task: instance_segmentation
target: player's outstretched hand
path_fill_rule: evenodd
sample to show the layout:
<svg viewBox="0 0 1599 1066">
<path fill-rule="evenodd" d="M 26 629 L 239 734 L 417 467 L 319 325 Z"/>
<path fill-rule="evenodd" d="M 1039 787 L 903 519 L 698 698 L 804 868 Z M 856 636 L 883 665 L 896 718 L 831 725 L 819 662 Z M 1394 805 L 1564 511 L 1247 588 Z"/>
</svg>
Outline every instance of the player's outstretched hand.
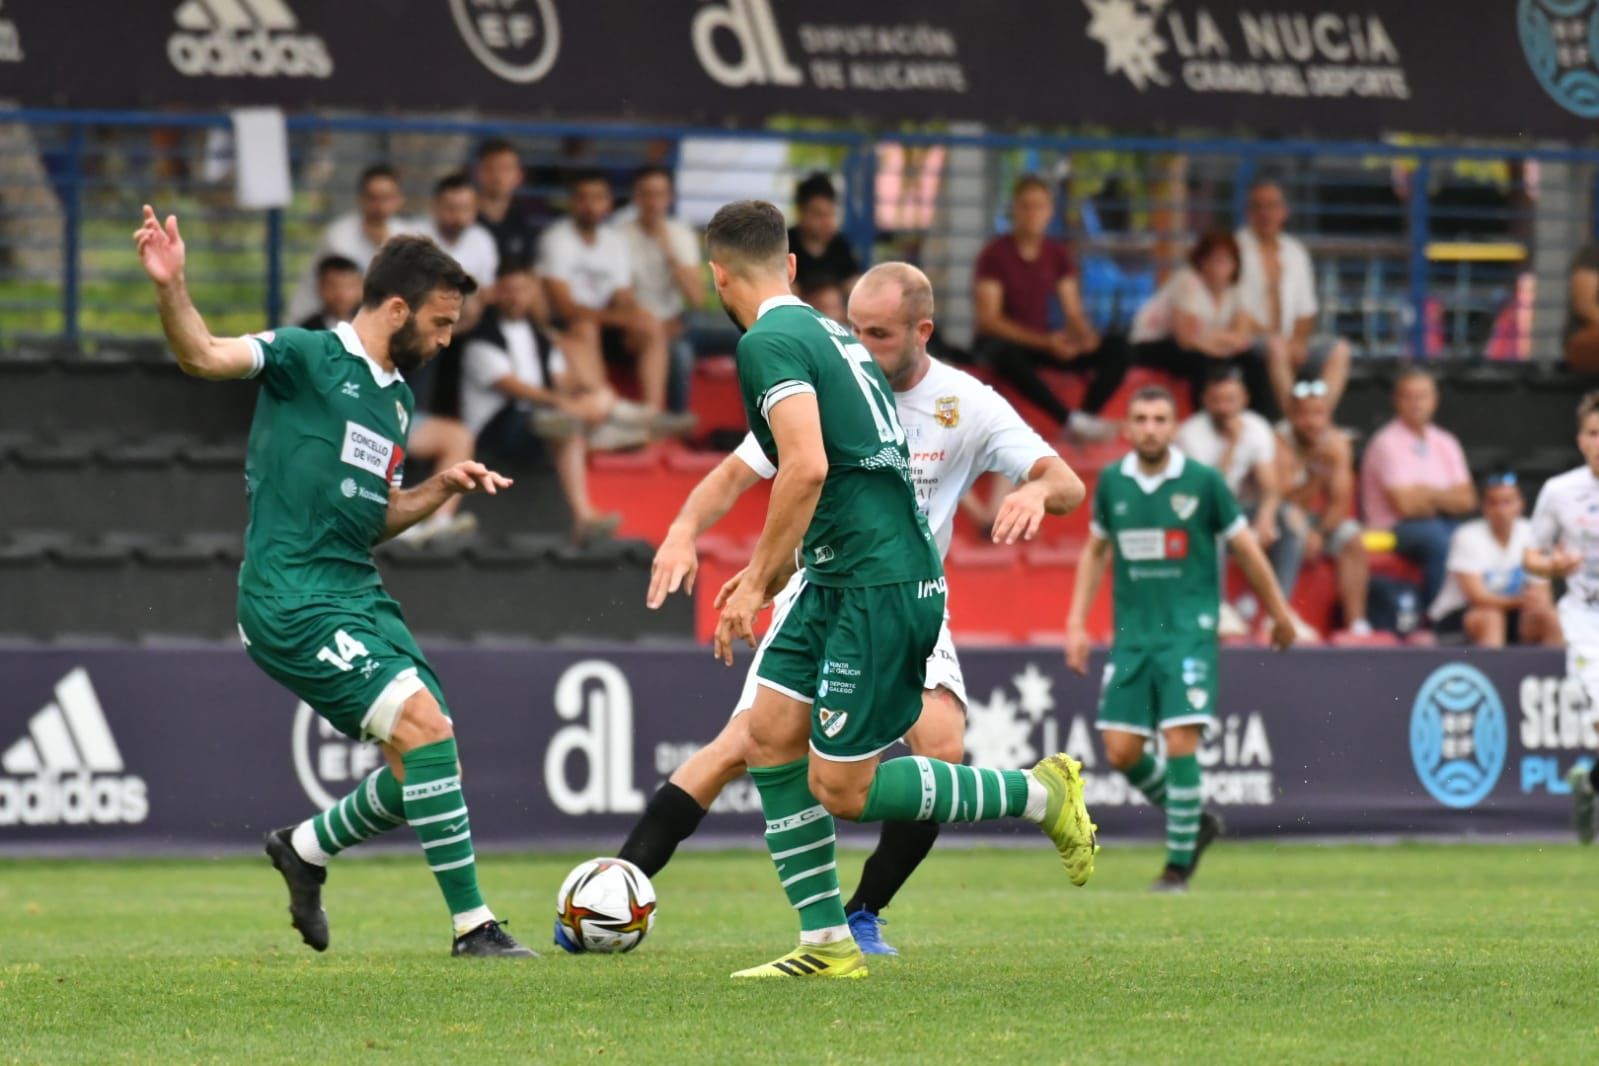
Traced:
<svg viewBox="0 0 1599 1066">
<path fill-rule="evenodd" d="M 661 606 L 668 595 L 678 592 L 680 588 L 687 594 L 692 594 L 698 571 L 698 557 L 693 541 L 669 537 L 659 547 L 652 563 L 651 579 L 647 597 L 647 607 L 653 610 Z"/>
<path fill-rule="evenodd" d="M 1014 544 L 1019 541 L 1030 541 L 1037 535 L 1046 513 L 1045 496 L 1041 482 L 1029 482 L 1008 493 L 1003 499 L 992 526 L 992 541 L 997 544 Z"/>
<path fill-rule="evenodd" d="M 1087 633 L 1083 631 L 1071 630 L 1067 633 L 1065 644 L 1066 661 L 1069 668 L 1080 675 L 1086 675 L 1091 647 L 1091 642 Z"/>
<path fill-rule="evenodd" d="M 1285 651 L 1295 643 L 1297 636 L 1297 630 L 1291 617 L 1285 615 L 1273 619 L 1270 635 L 1270 642 L 1273 649 L 1277 651 Z"/>
<path fill-rule="evenodd" d="M 446 487 L 452 494 L 463 495 L 481 491 L 492 496 L 514 484 L 513 480 L 491 470 L 481 463 L 469 460 L 456 464 L 441 472 L 440 476 Z"/>
<path fill-rule="evenodd" d="M 143 221 L 133 236 L 142 264 L 148 276 L 158 285 L 165 285 L 182 276 L 186 254 L 184 243 L 179 232 L 176 215 L 169 215 L 163 227 L 152 207 L 146 203 L 143 207 Z"/>
</svg>

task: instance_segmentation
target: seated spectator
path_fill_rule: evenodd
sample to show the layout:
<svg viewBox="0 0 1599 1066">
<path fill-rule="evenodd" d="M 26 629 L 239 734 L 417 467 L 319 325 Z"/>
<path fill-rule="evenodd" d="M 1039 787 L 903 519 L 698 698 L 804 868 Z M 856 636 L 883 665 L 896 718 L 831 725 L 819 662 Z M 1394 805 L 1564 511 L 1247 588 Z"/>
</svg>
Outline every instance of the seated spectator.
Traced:
<svg viewBox="0 0 1599 1066">
<path fill-rule="evenodd" d="M 1514 474 L 1500 474 L 1484 479 L 1482 494 L 1482 517 L 1462 523 L 1453 533 L 1447 560 L 1448 577 L 1428 613 L 1439 636 L 1462 635 L 1473 645 L 1497 648 L 1512 644 L 1563 645 L 1563 637 L 1548 581 L 1527 574 L 1523 558 L 1533 543 L 1531 522 L 1524 516 L 1525 501 Z"/>
<path fill-rule="evenodd" d="M 442 177 L 435 185 L 429 220 L 422 225 L 419 231 L 430 237 L 452 256 L 477 283 L 484 294 L 492 287 L 498 272 L 499 254 L 494 238 L 489 231 L 477 222 L 478 204 L 476 189 L 464 174 L 457 172 Z"/>
<path fill-rule="evenodd" d="M 1394 395 L 1396 416 L 1371 438 L 1362 461 L 1360 492 L 1366 526 L 1395 533 L 1397 551 L 1423 569 L 1422 604 L 1430 604 L 1437 598 L 1446 577 L 1450 540 L 1459 518 L 1477 509 L 1476 491 L 1458 438 L 1432 422 L 1438 403 L 1437 385 L 1425 371 L 1411 366 L 1397 378 Z"/>
<path fill-rule="evenodd" d="M 613 201 L 608 180 L 596 170 L 579 172 L 569 184 L 570 215 L 546 229 L 541 241 L 540 268 L 557 324 L 568 329 L 584 324 L 599 330 L 601 349 L 607 359 L 635 361 L 644 408 L 652 414 L 656 430 L 661 433 L 685 432 L 693 426 L 693 416 L 665 412 L 669 360 L 666 333 L 660 320 L 640 304 L 633 289 L 633 272 L 627 242 L 620 233 L 605 224 L 611 213 Z"/>
<path fill-rule="evenodd" d="M 797 288 L 797 295 L 818 312 L 835 321 L 847 325 L 846 297 L 843 290 L 838 284 L 829 283 Z"/>
<path fill-rule="evenodd" d="M 1582 374 L 1599 373 L 1599 243 L 1589 243 L 1579 250 L 1571 264 L 1568 294 L 1568 313 L 1564 331 L 1564 360 L 1569 369 Z"/>
<path fill-rule="evenodd" d="M 1286 595 L 1298 578 L 1303 542 L 1299 527 L 1290 520 L 1279 489 L 1275 437 L 1267 420 L 1247 408 L 1248 395 L 1237 367 L 1215 367 L 1203 388 L 1202 407 L 1181 424 L 1176 439 L 1177 446 L 1190 457 L 1221 472 L 1228 487 L 1252 521 L 1255 535 L 1271 560 L 1278 581 Z M 1217 628 L 1221 635 L 1243 635 L 1244 626 L 1224 603 L 1224 616 Z M 1320 635 L 1295 615 L 1301 639 L 1318 640 Z"/>
<path fill-rule="evenodd" d="M 309 264 L 290 301 L 288 318 L 297 321 L 315 313 L 319 305 L 316 290 L 316 265 L 331 256 L 340 256 L 355 263 L 363 274 L 378 247 L 393 235 L 417 231 L 417 223 L 399 216 L 405 202 L 397 172 L 387 164 L 379 163 L 366 168 L 359 177 L 357 188 L 357 209 L 334 218 L 324 231 Z"/>
<path fill-rule="evenodd" d="M 477 221 L 493 238 L 500 260 L 534 261 L 537 251 L 538 229 L 530 217 L 517 203 L 516 197 L 524 182 L 525 175 L 515 147 L 504 138 L 491 138 L 481 144 L 476 152 L 474 172 L 478 208 Z"/>
<path fill-rule="evenodd" d="M 796 292 L 821 285 L 831 284 L 839 287 L 846 296 L 862 269 L 854 251 L 840 230 L 837 192 L 830 178 L 824 173 L 816 172 L 807 177 L 796 186 L 796 225 L 789 230 L 790 251 L 796 258 L 796 271 L 793 286 Z"/>
<path fill-rule="evenodd" d="M 1289 215 L 1285 196 L 1278 182 L 1262 178 L 1250 188 L 1247 201 L 1247 224 L 1236 232 L 1241 268 L 1239 281 L 1241 305 L 1267 344 L 1266 353 L 1275 404 L 1279 410 L 1286 409 L 1292 384 L 1300 378 L 1318 378 L 1327 382 L 1329 403 L 1335 410 L 1347 384 L 1352 352 L 1346 340 L 1314 334 L 1319 307 L 1312 261 L 1302 242 L 1282 232 Z"/>
<path fill-rule="evenodd" d="M 993 239 L 980 252 L 975 267 L 976 357 L 989 365 L 1027 400 L 1048 414 L 1065 431 L 1085 440 L 1108 440 L 1118 435 L 1118 426 L 1097 416 L 1123 380 L 1127 367 L 1127 346 L 1121 337 L 1101 337 L 1084 314 L 1072 251 L 1068 245 L 1045 237 L 1055 206 L 1049 186 L 1037 176 L 1023 176 L 1013 188 L 1010 233 Z M 1093 374 L 1081 411 L 1072 412 L 1037 373 L 1043 366 Z M 1066 328 L 1052 331 L 1049 320 L 1051 300 L 1059 299 Z"/>
<path fill-rule="evenodd" d="M 350 321 L 362 302 L 363 269 L 348 257 L 329 254 L 316 263 L 316 292 L 319 305 L 317 310 L 298 323 L 300 328 L 311 330 L 332 330 L 338 323 Z"/>
<path fill-rule="evenodd" d="M 572 516 L 572 539 L 579 544 L 612 533 L 620 520 L 618 515 L 598 513 L 589 498 L 586 477 L 587 434 L 595 427 L 604 426 L 613 413 L 617 398 L 607 389 L 586 388 L 574 381 L 562 354 L 536 326 L 530 313 L 539 283 L 529 265 L 510 260 L 497 280 L 492 302 L 465 341 L 461 395 L 462 418 L 482 453 L 499 461 L 528 462 L 541 457 L 547 446 Z M 645 440 L 641 429 L 634 444 Z"/>
<path fill-rule="evenodd" d="M 1372 632 L 1367 616 L 1369 565 L 1361 524 L 1354 517 L 1355 476 L 1352 445 L 1348 436 L 1332 424 L 1332 411 L 1327 384 L 1318 378 L 1298 381 L 1290 391 L 1286 420 L 1279 428 L 1279 483 L 1290 505 L 1289 522 L 1303 523 L 1303 559 L 1313 560 L 1326 555 L 1334 561 L 1343 626 L 1353 635 L 1364 636 Z M 1283 585 L 1285 595 L 1292 595 L 1293 583 Z"/>
<path fill-rule="evenodd" d="M 706 294 L 697 237 L 689 227 L 671 216 L 674 196 L 671 171 L 662 165 L 648 165 L 637 170 L 632 183 L 631 217 L 617 225 L 629 249 L 633 287 L 639 304 L 661 323 L 671 355 L 667 402 L 673 411 L 687 407 L 689 380 L 692 374 L 694 353 L 686 335 L 684 313 L 701 305 Z"/>
<path fill-rule="evenodd" d="M 1255 411 L 1270 412 L 1270 382 L 1256 336 L 1257 328 L 1241 306 L 1238 293 L 1239 251 L 1233 236 L 1221 230 L 1203 235 L 1189 252 L 1186 265 L 1178 269 L 1140 309 L 1133 323 L 1132 337 L 1135 362 L 1177 374 L 1188 381 L 1195 409 L 1200 406 L 1204 387 L 1218 365 L 1239 369 Z"/>
</svg>

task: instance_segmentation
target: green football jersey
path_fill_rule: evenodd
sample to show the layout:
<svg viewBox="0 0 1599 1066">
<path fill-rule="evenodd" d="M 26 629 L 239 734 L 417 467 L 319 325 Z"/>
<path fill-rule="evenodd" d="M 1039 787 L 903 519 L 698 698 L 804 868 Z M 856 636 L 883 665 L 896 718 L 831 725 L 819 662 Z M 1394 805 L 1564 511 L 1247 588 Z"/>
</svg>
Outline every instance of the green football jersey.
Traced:
<svg viewBox="0 0 1599 1066">
<path fill-rule="evenodd" d="M 779 455 L 766 417 L 775 403 L 798 393 L 816 394 L 829 470 L 803 545 L 803 562 L 809 580 L 820 586 L 860 587 L 943 578 L 938 550 L 915 500 L 904 433 L 898 421 L 889 383 L 867 350 L 845 328 L 793 297 L 768 300 L 737 348 L 738 375 L 750 427 L 766 456 L 776 465 Z"/>
<path fill-rule="evenodd" d="M 257 362 L 249 376 L 261 384 L 249 437 L 245 473 L 250 512 L 239 584 L 244 593 L 272 595 L 335 595 L 374 588 L 382 583 L 371 552 L 385 531 L 389 490 L 401 484 L 405 442 L 414 409 L 413 393 L 398 372 L 385 371 L 368 356 L 353 328 L 346 324 L 331 332 L 285 328 L 249 337 Z"/>
<path fill-rule="evenodd" d="M 1135 453 L 1101 472 L 1095 492 L 1091 528 L 1094 535 L 1109 541 L 1114 554 L 1113 587 L 1115 647 L 1135 650 L 1216 637 L 1221 575 L 1217 537 L 1230 537 L 1243 528 L 1246 521 L 1220 473 L 1172 449 L 1166 469 L 1151 479 L 1139 471 Z"/>
</svg>

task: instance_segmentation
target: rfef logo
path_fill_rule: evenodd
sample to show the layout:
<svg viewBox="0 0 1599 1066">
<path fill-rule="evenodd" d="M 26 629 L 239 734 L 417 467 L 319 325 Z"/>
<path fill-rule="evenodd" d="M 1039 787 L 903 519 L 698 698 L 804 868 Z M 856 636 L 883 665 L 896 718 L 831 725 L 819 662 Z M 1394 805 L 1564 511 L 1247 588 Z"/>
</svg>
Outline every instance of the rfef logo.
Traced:
<svg viewBox="0 0 1599 1066">
<path fill-rule="evenodd" d="M 1507 722 L 1502 703 L 1493 684 L 1479 669 L 1455 662 L 1436 669 L 1424 682 L 1413 705 L 1410 727 L 1411 753 L 1418 778 L 1436 800 L 1458 810 L 1473 807 L 1490 793 L 1501 775 L 1507 754 Z"/>
<path fill-rule="evenodd" d="M 173 14 L 179 29 L 168 38 L 167 53 L 173 67 L 185 76 L 264 77 L 300 77 L 329 78 L 335 67 L 322 37 L 298 33 L 298 19 L 283 0 L 185 0 Z"/>
<path fill-rule="evenodd" d="M 450 0 L 451 12 L 458 30 L 471 52 L 487 69 L 507 81 L 528 85 L 539 80 L 552 68 L 559 52 L 560 32 L 553 0 Z"/>
<path fill-rule="evenodd" d="M 1599 117 L 1599 0 L 1520 0 L 1517 15 L 1518 34 L 1529 65 L 1545 91 L 1568 111 L 1586 118 Z"/>
</svg>

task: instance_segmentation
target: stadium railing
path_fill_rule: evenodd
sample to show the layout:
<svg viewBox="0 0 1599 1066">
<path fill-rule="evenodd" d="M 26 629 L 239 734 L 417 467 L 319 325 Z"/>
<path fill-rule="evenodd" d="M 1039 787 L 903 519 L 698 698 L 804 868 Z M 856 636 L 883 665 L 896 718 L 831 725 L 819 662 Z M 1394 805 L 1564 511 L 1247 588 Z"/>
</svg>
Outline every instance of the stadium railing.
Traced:
<svg viewBox="0 0 1599 1066">
<path fill-rule="evenodd" d="M 0 117 L 0 341 L 43 336 L 78 341 L 150 335 L 155 325 L 128 238 L 144 201 L 183 217 L 196 299 L 219 331 L 248 331 L 279 322 L 327 220 L 353 206 L 355 175 L 372 161 L 389 161 L 403 173 L 410 215 L 424 214 L 432 181 L 469 164 L 475 145 L 488 136 L 507 137 L 520 148 L 530 177 L 521 199 L 535 214 L 553 218 L 562 203 L 561 177 L 575 167 L 599 167 L 625 195 L 629 171 L 645 161 L 671 164 L 678 174 L 682 214 L 699 223 L 723 200 L 755 194 L 787 205 L 795 180 L 816 169 L 832 173 L 841 190 L 845 233 L 865 258 L 908 257 L 924 265 L 938 286 L 944 334 L 958 343 L 969 333 L 971 265 L 983 241 L 1004 227 L 1010 181 L 1032 171 L 1056 180 L 1065 193 L 1057 225 L 1077 241 L 1086 302 L 1102 326 L 1124 325 L 1201 229 L 1238 224 L 1251 181 L 1268 175 L 1283 184 L 1293 213 L 1287 231 L 1306 240 L 1316 261 L 1322 330 L 1352 338 L 1367 356 L 1556 359 L 1570 258 L 1595 232 L 1599 150 L 1540 145 L 1482 146 L 1392 141 L 1366 143 L 994 133 L 958 129 L 872 132 L 803 126 L 736 131 L 690 127 L 373 116 L 294 115 L 287 118 L 295 196 L 286 209 L 246 210 L 233 204 L 231 121 L 227 114 L 13 110 Z"/>
</svg>

